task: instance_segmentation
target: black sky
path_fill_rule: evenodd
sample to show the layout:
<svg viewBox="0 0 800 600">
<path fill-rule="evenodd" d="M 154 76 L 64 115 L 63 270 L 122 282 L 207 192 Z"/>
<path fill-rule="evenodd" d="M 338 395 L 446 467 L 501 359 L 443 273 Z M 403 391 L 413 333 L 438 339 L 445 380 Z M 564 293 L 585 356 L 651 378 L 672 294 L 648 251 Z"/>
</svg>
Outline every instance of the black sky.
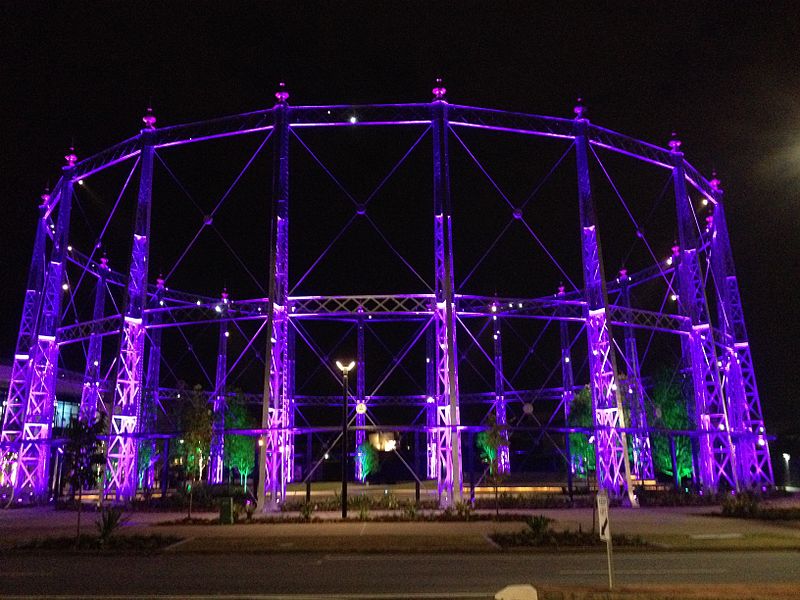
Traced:
<svg viewBox="0 0 800 600">
<path fill-rule="evenodd" d="M 707 174 L 715 167 L 726 189 L 728 219 L 768 429 L 774 432 L 798 432 L 795 394 L 800 385 L 796 363 L 800 324 L 797 299 L 800 211 L 797 202 L 800 179 L 800 10 L 795 3 L 746 3 L 678 2 L 584 3 L 480 2 L 253 2 L 73 3 L 4 3 L 0 11 L 0 130 L 4 212 L 0 224 L 0 301 L 6 308 L 0 329 L 0 360 L 8 362 L 12 354 L 32 240 L 36 201 L 45 184 L 56 180 L 65 150 L 73 137 L 80 157 L 88 155 L 136 132 L 145 106 L 151 98 L 161 125 L 173 124 L 272 106 L 277 81 L 286 80 L 295 104 L 429 101 L 433 78 L 444 76 L 451 102 L 570 117 L 575 96 L 586 97 L 595 123 L 662 145 L 677 131 L 690 161 Z"/>
</svg>

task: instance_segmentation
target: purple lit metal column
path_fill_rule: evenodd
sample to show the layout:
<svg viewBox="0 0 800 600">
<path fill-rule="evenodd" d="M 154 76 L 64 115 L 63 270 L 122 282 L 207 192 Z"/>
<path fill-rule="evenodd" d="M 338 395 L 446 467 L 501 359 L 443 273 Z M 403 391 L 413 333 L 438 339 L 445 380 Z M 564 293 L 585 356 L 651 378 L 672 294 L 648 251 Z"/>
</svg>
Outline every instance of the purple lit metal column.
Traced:
<svg viewBox="0 0 800 600">
<path fill-rule="evenodd" d="M 494 406 L 496 423 L 501 430 L 503 438 L 505 442 L 499 448 L 498 464 L 500 473 L 510 473 L 510 458 L 508 440 L 508 433 L 506 429 L 507 422 L 506 415 L 506 404 L 502 352 L 501 322 L 498 318 L 496 314 L 492 315 L 494 351 L 493 362 L 495 377 L 495 399 Z"/>
<path fill-rule="evenodd" d="M 19 458 L 18 474 L 16 484 L 17 491 L 28 490 L 37 498 L 44 498 L 47 492 L 50 451 L 50 437 L 53 420 L 58 363 L 58 347 L 56 337 L 56 330 L 60 323 L 62 297 L 67 289 L 64 266 L 67 259 L 69 230 L 73 188 L 72 176 L 77 158 L 72 151 L 66 158 L 68 165 L 64 167 L 59 199 L 58 216 L 51 254 L 46 276 L 38 334 L 32 355 L 31 380 Z"/>
<path fill-rule="evenodd" d="M 101 368 L 103 339 L 100 334 L 100 320 L 104 317 L 107 275 L 109 270 L 107 258 L 102 257 L 98 266 L 93 315 L 92 330 L 90 336 L 88 346 L 79 414 L 79 419 L 88 424 L 94 423 L 97 415 L 98 405 L 102 406 L 101 392 L 100 388 L 101 382 Z"/>
<path fill-rule="evenodd" d="M 434 311 L 435 332 L 437 429 L 436 443 L 439 466 L 437 474 L 440 503 L 444 508 L 462 500 L 462 484 L 459 405 L 456 346 L 452 230 L 451 221 L 452 217 L 449 178 L 447 103 L 444 99 L 446 91 L 440 84 L 433 91 L 435 98 L 431 106 L 432 118 L 434 178 L 434 216 L 435 298 L 436 303 Z"/>
<path fill-rule="evenodd" d="M 437 446 L 438 435 L 436 431 L 437 417 L 436 390 L 437 385 L 436 360 L 437 356 L 436 349 L 436 332 L 435 327 L 429 327 L 426 333 L 426 403 L 425 407 L 426 417 L 426 478 L 431 479 L 438 479 L 439 466 Z M 433 310 L 437 310 L 434 305 Z"/>
<path fill-rule="evenodd" d="M 119 355 L 117 361 L 117 374 L 107 457 L 106 492 L 114 491 L 117 501 L 130 501 L 135 497 L 137 482 L 138 445 L 135 436 L 140 415 L 142 391 L 142 374 L 144 363 L 145 326 L 143 320 L 147 294 L 147 282 L 153 170 L 155 118 L 149 110 L 144 119 L 145 127 L 139 135 L 142 144 L 140 182 L 137 201 L 136 216 L 127 289 L 127 305 L 122 325 Z"/>
<path fill-rule="evenodd" d="M 726 381 L 730 398 L 738 399 L 736 410 L 737 416 L 736 421 L 738 437 L 735 441 L 741 483 L 748 487 L 774 486 L 774 479 L 766 434 L 738 285 L 723 205 L 723 192 L 716 177 L 710 182 L 714 190 L 715 204 L 712 221 L 711 251 L 712 267 L 719 295 L 718 310 L 722 330 L 733 343 L 726 359 Z"/>
<path fill-rule="evenodd" d="M 571 358 L 571 348 L 568 322 L 562 318 L 559 323 L 560 329 L 561 360 L 562 382 L 562 399 L 564 411 L 565 427 L 569 428 L 569 416 L 574 395 L 574 380 L 572 363 Z M 565 436 L 565 444 L 568 463 L 568 485 L 571 494 L 572 486 L 572 477 L 574 473 L 574 468 L 570 444 L 569 432 Z M 565 295 L 565 290 L 564 286 L 559 286 L 557 296 L 558 299 L 563 302 Z M 564 311 L 561 305 L 558 310 L 559 315 L 563 317 Z"/>
<path fill-rule="evenodd" d="M 357 347 L 356 386 L 356 404 L 357 408 L 362 405 L 366 407 L 365 351 L 364 342 L 364 328 L 363 309 L 359 309 L 359 316 L 357 322 Z M 356 410 L 355 423 L 357 428 L 355 434 L 355 446 L 357 459 L 355 462 L 355 478 L 359 481 L 364 481 L 364 476 L 359 452 L 359 448 L 366 438 L 366 432 L 362 429 L 357 429 L 366 426 L 366 413 Z"/>
<path fill-rule="evenodd" d="M 638 430 L 632 437 L 631 443 L 633 459 L 633 473 L 635 478 L 640 481 L 654 479 L 651 447 L 644 403 L 644 392 L 641 381 L 640 365 L 636 338 L 633 327 L 627 326 L 624 328 L 625 350 L 625 361 L 628 369 L 627 378 L 624 384 L 624 393 L 628 404 L 630 419 L 629 426 Z M 619 281 L 621 288 L 621 305 L 630 309 L 630 279 L 627 274 L 627 270 L 620 270 Z"/>
<path fill-rule="evenodd" d="M 584 107 L 578 106 L 575 110 L 577 116 L 575 122 L 575 140 L 584 279 L 584 293 L 587 304 L 587 330 L 589 346 L 590 375 L 596 443 L 596 473 L 598 485 L 617 497 L 626 493 L 629 500 L 635 506 L 636 500 L 630 485 L 630 468 L 625 431 L 625 422 L 618 382 L 616 359 L 610 325 L 606 312 L 607 296 L 601 249 L 592 193 L 588 157 L 588 120 L 583 117 Z"/>
<path fill-rule="evenodd" d="M 675 190 L 677 218 L 680 246 L 680 258 L 678 269 L 680 292 L 680 306 L 691 320 L 691 328 L 688 334 L 688 348 L 690 355 L 695 408 L 695 424 L 699 434 L 699 463 L 698 467 L 700 483 L 709 490 L 716 491 L 721 481 L 726 481 L 731 488 L 738 488 L 735 451 L 732 442 L 726 404 L 724 399 L 714 337 L 711 327 L 703 274 L 701 268 L 698 253 L 698 230 L 686 183 L 683 157 L 678 140 L 672 140 L 670 144 L 673 166 L 673 181 Z"/>
<path fill-rule="evenodd" d="M 218 351 L 216 364 L 215 385 L 213 400 L 212 435 L 210 446 L 210 466 L 208 476 L 209 483 L 214 484 L 222 483 L 223 479 L 224 449 L 224 439 L 226 400 L 227 352 L 227 342 L 229 335 L 227 318 L 229 301 L 227 292 L 223 291 L 219 306 L 219 313 L 221 318 L 218 343 Z"/>
<path fill-rule="evenodd" d="M 157 311 L 148 315 L 147 326 L 147 336 L 150 342 L 149 346 L 141 413 L 138 429 L 139 433 L 155 433 L 157 418 L 157 411 L 159 404 L 162 330 L 159 326 L 163 321 L 163 314 Z M 139 465 L 141 482 L 141 487 L 148 489 L 153 489 L 155 482 L 155 461 L 157 450 L 156 439 L 151 439 L 143 443 L 149 444 L 149 463 L 145 466 Z M 156 281 L 156 291 L 152 301 L 153 308 L 157 309 L 164 305 L 165 283 L 163 278 L 159 277 Z M 168 464 L 168 440 L 164 439 L 163 463 Z"/>
<path fill-rule="evenodd" d="M 0 435 L 0 487 L 15 486 L 18 470 L 19 444 L 23 434 L 29 392 L 31 368 L 31 355 L 37 335 L 38 318 L 44 280 L 47 224 L 50 196 L 46 193 L 41 196 L 42 203 L 39 207 L 34 244 L 21 318 L 3 417 L 2 431 Z"/>
<path fill-rule="evenodd" d="M 286 450 L 288 438 L 287 431 L 291 400 L 287 394 L 287 350 L 288 252 L 289 152 L 289 109 L 287 102 L 289 95 L 281 84 L 281 90 L 276 93 L 277 103 L 274 108 L 274 134 L 271 236 L 268 309 L 265 388 L 262 409 L 262 429 L 270 429 L 260 453 L 259 468 L 263 476 L 258 491 L 258 501 L 262 510 L 274 509 L 283 501 L 288 477 L 287 467 L 291 457 Z"/>
</svg>

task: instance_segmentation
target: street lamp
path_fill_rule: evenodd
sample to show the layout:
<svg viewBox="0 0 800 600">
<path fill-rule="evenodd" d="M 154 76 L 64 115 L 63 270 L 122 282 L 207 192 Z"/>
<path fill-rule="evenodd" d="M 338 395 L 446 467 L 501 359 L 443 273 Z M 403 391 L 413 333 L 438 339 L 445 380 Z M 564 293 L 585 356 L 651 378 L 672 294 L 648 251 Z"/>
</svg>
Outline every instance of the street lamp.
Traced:
<svg viewBox="0 0 800 600">
<path fill-rule="evenodd" d="M 342 518 L 347 519 L 347 475 L 348 435 L 347 423 L 348 413 L 348 404 L 347 400 L 348 394 L 348 377 L 349 371 L 355 367 L 355 361 L 350 361 L 348 366 L 337 360 L 336 363 L 337 368 L 342 372 L 343 401 L 342 412 L 342 424 L 341 469 L 341 488 Z"/>
<path fill-rule="evenodd" d="M 785 475 L 785 481 L 784 485 L 788 487 L 791 483 L 790 481 L 791 477 L 790 470 L 790 465 L 789 465 L 791 457 L 788 453 L 782 453 L 782 457 L 784 461 Z"/>
</svg>

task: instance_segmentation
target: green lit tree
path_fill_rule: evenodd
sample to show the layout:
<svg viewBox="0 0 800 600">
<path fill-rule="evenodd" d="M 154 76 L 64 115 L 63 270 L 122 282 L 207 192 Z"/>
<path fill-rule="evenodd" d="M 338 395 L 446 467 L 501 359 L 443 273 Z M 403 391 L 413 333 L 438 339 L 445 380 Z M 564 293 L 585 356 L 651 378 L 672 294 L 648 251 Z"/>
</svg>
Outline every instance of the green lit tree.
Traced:
<svg viewBox="0 0 800 600">
<path fill-rule="evenodd" d="M 570 448 L 573 464 L 573 471 L 580 476 L 587 477 L 591 471 L 595 470 L 596 466 L 595 445 L 590 440 L 593 436 L 582 433 L 569 433 Z M 593 423 L 591 392 L 588 385 L 574 395 L 570 404 L 568 423 L 570 427 L 593 428 Z"/>
<path fill-rule="evenodd" d="M 361 472 L 365 481 L 370 474 L 377 473 L 380 469 L 379 456 L 377 450 L 367 441 L 363 441 L 357 448 L 357 459 L 360 463 L 361 468 Z"/>
<path fill-rule="evenodd" d="M 211 411 L 201 386 L 196 385 L 189 397 L 189 401 L 185 407 L 181 419 L 183 434 L 182 442 L 180 448 L 184 462 L 189 496 L 188 517 L 191 518 L 193 491 L 195 481 L 202 481 L 203 472 L 208 464 L 212 431 Z"/>
<path fill-rule="evenodd" d="M 648 417 L 651 426 L 665 429 L 678 430 L 686 430 L 691 428 L 688 414 L 686 401 L 681 384 L 674 374 L 667 370 L 661 370 L 656 377 L 652 393 L 652 406 L 649 406 Z M 653 459 L 655 468 L 660 472 L 671 477 L 674 476 L 670 446 L 668 437 L 656 434 L 651 437 Z M 691 476 L 692 471 L 691 456 L 691 442 L 689 438 L 684 436 L 675 436 L 676 459 L 679 480 Z"/>
<path fill-rule="evenodd" d="M 244 435 L 226 434 L 224 444 L 224 460 L 229 472 L 236 471 L 239 477 L 240 483 L 244 490 L 247 491 L 247 478 L 253 471 L 255 467 L 255 441 L 253 437 Z M 248 411 L 241 397 L 238 393 L 236 398 L 227 405 L 225 423 L 227 429 L 250 429 L 254 424 L 254 420 Z"/>
<path fill-rule="evenodd" d="M 82 507 L 82 489 L 93 486 L 98 480 L 100 471 L 105 462 L 103 450 L 103 444 L 100 438 L 106 431 L 106 421 L 105 414 L 101 413 L 96 421 L 91 425 L 77 419 L 73 419 L 66 432 L 66 442 L 63 448 L 66 477 L 78 499 L 76 544 L 80 538 Z"/>
<path fill-rule="evenodd" d="M 486 474 L 486 479 L 494 488 L 496 515 L 499 515 L 499 497 L 498 488 L 507 475 L 500 470 L 500 448 L 507 443 L 505 428 L 497 423 L 494 412 L 491 412 L 487 420 L 488 429 L 480 432 L 476 437 L 476 444 L 480 452 L 481 460 L 487 465 Z"/>
</svg>

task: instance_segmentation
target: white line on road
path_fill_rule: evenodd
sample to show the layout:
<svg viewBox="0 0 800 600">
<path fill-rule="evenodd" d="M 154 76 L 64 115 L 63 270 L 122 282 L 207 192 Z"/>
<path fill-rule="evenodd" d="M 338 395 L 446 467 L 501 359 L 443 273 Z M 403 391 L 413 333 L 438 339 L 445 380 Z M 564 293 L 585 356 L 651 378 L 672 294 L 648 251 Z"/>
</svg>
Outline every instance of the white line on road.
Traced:
<svg viewBox="0 0 800 600">
<path fill-rule="evenodd" d="M 305 594 L 255 595 L 251 594 L 217 595 L 194 595 L 190 594 L 170 595 L 149 594 L 145 595 L 2 595 L 3 600 L 69 600 L 73 599 L 86 600 L 147 600 L 151 599 L 164 600 L 331 600 L 412 600 L 416 599 L 427 600 L 456 600 L 487 599 L 493 597 L 491 592 L 470 592 L 454 593 L 418 592 L 416 593 L 385 593 L 367 594 L 363 593 L 351 594 Z"/>
<path fill-rule="evenodd" d="M 728 572 L 728 569 L 721 568 L 711 569 L 695 569 L 689 568 L 667 569 L 660 568 L 658 569 L 619 569 L 615 568 L 614 572 L 618 574 L 647 575 L 670 574 L 722 574 Z M 574 569 L 572 570 L 560 570 L 559 575 L 602 575 L 607 574 L 607 570 L 603 569 L 586 569 L 584 570 Z"/>
</svg>

